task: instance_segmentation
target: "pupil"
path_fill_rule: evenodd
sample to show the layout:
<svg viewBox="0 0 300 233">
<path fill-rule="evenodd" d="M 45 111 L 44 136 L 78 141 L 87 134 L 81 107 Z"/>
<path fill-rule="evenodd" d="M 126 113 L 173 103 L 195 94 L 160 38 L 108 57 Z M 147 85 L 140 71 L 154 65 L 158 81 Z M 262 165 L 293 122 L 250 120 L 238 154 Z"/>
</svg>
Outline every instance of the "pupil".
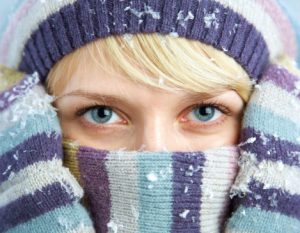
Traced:
<svg viewBox="0 0 300 233">
<path fill-rule="evenodd" d="M 200 115 L 205 115 L 203 116 L 211 115 L 213 113 L 213 109 L 210 107 L 201 107 L 199 111 Z"/>
<path fill-rule="evenodd" d="M 105 118 L 106 116 L 110 116 L 110 111 L 106 108 L 99 108 L 97 112 L 97 115 L 101 118 Z"/>
</svg>

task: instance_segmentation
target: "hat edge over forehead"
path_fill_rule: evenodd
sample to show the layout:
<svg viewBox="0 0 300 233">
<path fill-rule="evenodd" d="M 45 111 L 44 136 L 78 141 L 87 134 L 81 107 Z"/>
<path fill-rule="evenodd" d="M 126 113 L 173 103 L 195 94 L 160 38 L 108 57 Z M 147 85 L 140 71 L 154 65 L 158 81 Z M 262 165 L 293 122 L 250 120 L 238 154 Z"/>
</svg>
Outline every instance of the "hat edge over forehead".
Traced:
<svg viewBox="0 0 300 233">
<path fill-rule="evenodd" d="M 240 0 L 236 1 L 230 0 L 188 0 L 175 1 L 169 0 L 153 0 L 143 1 L 139 0 L 125 1 L 99 0 L 56 0 L 52 1 L 26 0 L 20 6 L 14 15 L 1 39 L 0 48 L 0 63 L 4 64 L 28 73 L 37 72 L 44 82 L 49 71 L 57 61 L 77 48 L 97 39 L 113 35 L 144 33 L 158 33 L 194 39 L 219 49 L 237 61 L 246 71 L 252 79 L 257 80 L 268 63 L 285 53 L 293 55 L 291 51 L 285 51 L 286 41 L 282 41 L 280 23 L 274 21 L 275 17 L 266 9 L 276 8 L 279 13 L 279 8 L 273 0 L 267 1 L 258 0 L 250 1 Z M 292 27 L 284 28 L 292 35 Z M 289 23 L 284 22 L 285 27 Z"/>
</svg>

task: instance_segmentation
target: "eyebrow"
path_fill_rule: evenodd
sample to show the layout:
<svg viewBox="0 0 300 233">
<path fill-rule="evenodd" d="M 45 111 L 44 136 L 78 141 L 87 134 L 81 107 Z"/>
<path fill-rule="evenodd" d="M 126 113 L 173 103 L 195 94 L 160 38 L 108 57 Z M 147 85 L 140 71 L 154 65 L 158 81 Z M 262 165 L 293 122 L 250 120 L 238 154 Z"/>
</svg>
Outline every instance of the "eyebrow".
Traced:
<svg viewBox="0 0 300 233">
<path fill-rule="evenodd" d="M 113 103 L 116 102 L 124 102 L 124 97 L 118 96 L 120 95 L 115 95 L 99 94 L 99 93 L 82 90 L 76 90 L 74 91 L 73 91 L 58 97 L 57 99 L 58 99 L 69 96 L 73 96 L 82 97 L 93 100 L 100 100 L 104 102 L 104 103 L 107 102 Z"/>
<path fill-rule="evenodd" d="M 124 97 L 118 95 L 114 95 L 102 94 L 97 93 L 84 90 L 77 90 L 73 91 L 58 97 L 56 100 L 68 96 L 72 96 L 83 97 L 92 100 L 100 100 L 105 103 L 121 103 L 130 102 L 129 100 L 124 98 Z M 190 92 L 182 96 L 181 101 L 180 99 L 180 104 L 183 104 L 189 102 L 203 100 L 201 101 L 206 100 L 214 98 L 223 93 L 213 94 L 200 92 L 198 93 L 194 93 Z"/>
<path fill-rule="evenodd" d="M 222 93 L 217 94 L 213 94 L 209 93 L 199 92 L 200 93 L 194 92 L 196 93 L 188 93 L 182 97 L 182 99 L 180 101 L 181 104 L 185 104 L 186 103 L 200 101 L 198 100 L 205 101 L 218 97 L 218 95 L 221 95 Z"/>
</svg>

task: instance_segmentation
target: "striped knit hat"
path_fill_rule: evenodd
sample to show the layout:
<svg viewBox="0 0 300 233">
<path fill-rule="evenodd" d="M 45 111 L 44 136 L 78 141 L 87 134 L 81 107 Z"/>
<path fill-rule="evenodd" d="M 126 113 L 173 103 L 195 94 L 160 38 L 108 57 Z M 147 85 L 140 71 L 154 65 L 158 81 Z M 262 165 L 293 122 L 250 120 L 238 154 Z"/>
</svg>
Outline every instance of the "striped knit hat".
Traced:
<svg viewBox="0 0 300 233">
<path fill-rule="evenodd" d="M 17 68 L 28 73 L 38 72 L 43 82 L 52 66 L 65 55 L 93 40 L 111 35 L 140 32 L 170 34 L 197 40 L 209 44 L 231 56 L 247 71 L 251 78 L 256 79 L 261 75 L 267 64 L 274 61 L 284 54 L 292 58 L 296 56 L 296 45 L 293 31 L 287 18 L 282 11 L 275 0 L 22 0 L 18 0 L 15 9 L 8 23 L 0 29 L 0 63 L 13 68 Z"/>
</svg>

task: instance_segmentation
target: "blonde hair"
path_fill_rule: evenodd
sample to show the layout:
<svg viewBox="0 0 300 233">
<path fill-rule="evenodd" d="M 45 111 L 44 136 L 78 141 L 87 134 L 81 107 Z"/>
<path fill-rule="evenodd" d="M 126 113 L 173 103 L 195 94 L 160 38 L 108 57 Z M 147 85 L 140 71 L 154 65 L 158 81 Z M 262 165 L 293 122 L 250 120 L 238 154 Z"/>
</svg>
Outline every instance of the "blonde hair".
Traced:
<svg viewBox="0 0 300 233">
<path fill-rule="evenodd" d="M 85 62 L 87 56 L 92 57 L 95 62 L 106 72 L 113 72 L 107 67 L 112 67 L 113 70 L 117 70 L 133 81 L 164 89 L 172 90 L 174 88 L 195 92 L 201 92 L 209 94 L 215 94 L 229 89 L 234 90 L 238 93 L 245 102 L 247 102 L 251 93 L 252 85 L 249 77 L 242 67 L 233 59 L 223 52 L 201 42 L 184 38 L 176 38 L 169 35 L 151 34 L 144 34 L 141 33 L 133 35 L 113 36 L 99 39 L 84 46 L 67 55 L 52 68 L 47 79 L 47 88 L 49 93 L 55 95 L 66 86 L 76 69 L 81 69 Z"/>
</svg>

